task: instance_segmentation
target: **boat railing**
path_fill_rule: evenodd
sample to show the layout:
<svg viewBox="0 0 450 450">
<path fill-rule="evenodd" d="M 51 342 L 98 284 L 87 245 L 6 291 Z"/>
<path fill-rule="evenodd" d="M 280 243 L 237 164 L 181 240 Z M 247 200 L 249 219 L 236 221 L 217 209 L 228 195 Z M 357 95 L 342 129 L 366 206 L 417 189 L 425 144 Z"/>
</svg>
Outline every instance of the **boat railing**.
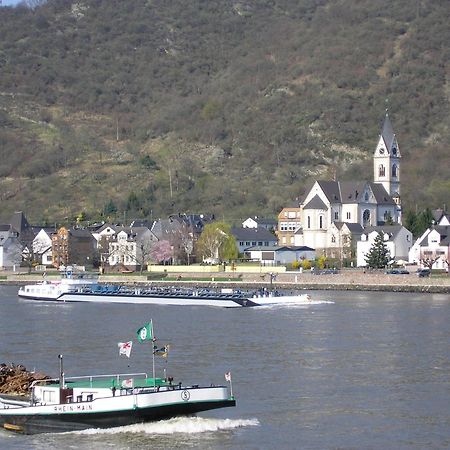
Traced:
<svg viewBox="0 0 450 450">
<path fill-rule="evenodd" d="M 144 372 L 137 373 L 117 374 L 108 374 L 94 375 L 66 377 L 64 377 L 65 382 L 72 382 L 89 381 L 92 388 L 94 381 L 101 381 L 106 379 L 110 380 L 115 379 L 119 384 L 121 380 L 122 381 L 132 378 L 138 377 L 141 378 L 148 379 L 148 374 Z M 30 389 L 37 385 L 60 382 L 60 378 L 49 378 L 51 379 L 36 380 L 30 385 Z"/>
</svg>

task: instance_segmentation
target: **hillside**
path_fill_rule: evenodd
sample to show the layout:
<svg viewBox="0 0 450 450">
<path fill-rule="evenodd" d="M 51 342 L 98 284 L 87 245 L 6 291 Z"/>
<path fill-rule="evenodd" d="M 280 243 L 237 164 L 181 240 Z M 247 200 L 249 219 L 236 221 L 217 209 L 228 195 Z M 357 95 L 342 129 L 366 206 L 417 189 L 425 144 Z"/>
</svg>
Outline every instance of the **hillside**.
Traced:
<svg viewBox="0 0 450 450">
<path fill-rule="evenodd" d="M 402 196 L 405 209 L 448 206 L 450 194 L 449 66 L 450 8 L 449 1 L 383 0 L 274 0 L 237 1 L 225 0 L 136 0 L 129 2 L 114 0 L 54 0 L 35 8 L 0 8 L 0 179 L 1 219 L 6 220 L 14 210 L 23 210 L 32 222 L 64 221 L 81 213 L 93 220 L 103 217 L 154 217 L 175 212 L 207 212 L 232 222 L 256 213 L 274 217 L 282 207 L 301 196 L 314 178 L 372 179 L 372 156 L 386 107 L 389 111 L 402 153 Z"/>
</svg>

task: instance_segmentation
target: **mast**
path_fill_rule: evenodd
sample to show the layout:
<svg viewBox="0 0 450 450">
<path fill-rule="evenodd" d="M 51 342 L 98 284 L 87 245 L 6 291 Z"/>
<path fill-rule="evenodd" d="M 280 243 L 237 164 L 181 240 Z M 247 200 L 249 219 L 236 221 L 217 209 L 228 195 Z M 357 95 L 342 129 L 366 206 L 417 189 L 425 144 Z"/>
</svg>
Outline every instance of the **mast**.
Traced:
<svg viewBox="0 0 450 450">
<path fill-rule="evenodd" d="M 63 389 L 65 384 L 64 374 L 63 367 L 63 355 L 59 353 L 58 358 L 59 358 L 60 374 L 59 380 L 60 384 L 60 389 Z"/>
<path fill-rule="evenodd" d="M 153 378 L 154 388 L 156 387 L 155 368 L 155 348 L 154 350 L 155 345 L 154 344 L 156 340 L 153 326 L 153 320 L 151 319 L 152 338 L 152 374 Z"/>
</svg>

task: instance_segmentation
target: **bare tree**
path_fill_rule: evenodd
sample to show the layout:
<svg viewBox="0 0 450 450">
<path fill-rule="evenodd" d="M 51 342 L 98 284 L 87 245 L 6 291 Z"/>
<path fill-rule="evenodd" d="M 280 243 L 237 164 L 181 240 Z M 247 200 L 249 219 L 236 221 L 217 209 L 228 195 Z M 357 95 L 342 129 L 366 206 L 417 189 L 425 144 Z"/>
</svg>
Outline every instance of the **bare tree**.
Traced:
<svg viewBox="0 0 450 450">
<path fill-rule="evenodd" d="M 432 270 L 433 266 L 435 263 L 439 258 L 440 257 L 434 257 L 430 256 L 432 257 L 421 258 L 420 261 L 424 266 L 430 269 L 430 271 Z"/>
</svg>

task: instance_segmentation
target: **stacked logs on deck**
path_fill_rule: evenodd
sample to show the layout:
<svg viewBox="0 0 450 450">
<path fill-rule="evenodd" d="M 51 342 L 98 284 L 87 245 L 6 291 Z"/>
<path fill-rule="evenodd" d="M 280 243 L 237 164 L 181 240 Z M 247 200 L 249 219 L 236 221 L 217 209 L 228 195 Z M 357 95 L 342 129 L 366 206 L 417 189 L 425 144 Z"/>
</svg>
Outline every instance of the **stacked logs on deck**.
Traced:
<svg viewBox="0 0 450 450">
<path fill-rule="evenodd" d="M 29 395 L 29 388 L 33 381 L 51 378 L 42 373 L 28 371 L 23 365 L 19 364 L 18 365 L 1 363 L 0 366 L 0 393 L 12 395 Z"/>
</svg>

